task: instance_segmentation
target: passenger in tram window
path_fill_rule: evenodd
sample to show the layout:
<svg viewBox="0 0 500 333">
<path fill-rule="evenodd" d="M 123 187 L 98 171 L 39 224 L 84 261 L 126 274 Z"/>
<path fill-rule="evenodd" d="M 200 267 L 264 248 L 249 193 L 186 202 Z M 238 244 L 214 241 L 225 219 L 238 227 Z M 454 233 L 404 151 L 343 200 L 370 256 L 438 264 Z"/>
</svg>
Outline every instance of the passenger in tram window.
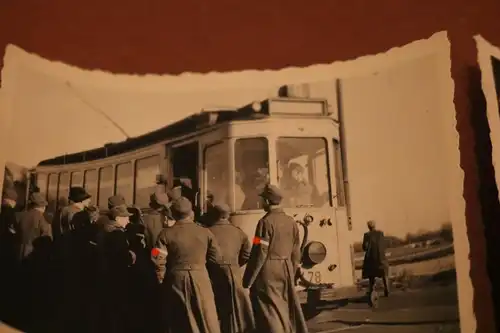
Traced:
<svg viewBox="0 0 500 333">
<path fill-rule="evenodd" d="M 288 204 L 293 207 L 302 206 L 313 205 L 313 195 L 314 191 L 313 187 L 309 184 L 305 176 L 305 168 L 301 165 L 297 163 L 293 162 L 288 165 L 287 170 L 287 177 L 283 177 L 284 187 L 284 191 L 286 194 L 286 200 Z"/>
<path fill-rule="evenodd" d="M 214 203 L 215 222 L 209 226 L 209 230 L 213 233 L 220 247 L 223 258 L 224 259 L 217 264 L 208 265 L 208 267 L 213 286 L 222 333 L 254 332 L 255 324 L 251 303 L 248 295 L 242 285 L 242 273 L 240 267 L 246 264 L 249 258 L 251 249 L 251 244 L 246 234 L 240 229 L 232 224 L 229 219 L 230 215 L 230 210 L 229 206 L 223 203 Z"/>
</svg>

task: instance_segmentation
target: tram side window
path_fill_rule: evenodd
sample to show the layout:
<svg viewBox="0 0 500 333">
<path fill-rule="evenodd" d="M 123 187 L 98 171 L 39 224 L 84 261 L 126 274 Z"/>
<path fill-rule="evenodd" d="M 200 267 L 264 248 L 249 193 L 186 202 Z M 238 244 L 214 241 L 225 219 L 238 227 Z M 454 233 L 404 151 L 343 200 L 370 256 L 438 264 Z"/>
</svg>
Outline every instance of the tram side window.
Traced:
<svg viewBox="0 0 500 333">
<path fill-rule="evenodd" d="M 269 182 L 269 162 L 268 139 L 261 137 L 257 138 L 246 138 L 236 140 L 234 153 L 235 155 L 235 210 L 254 210 L 263 208 L 263 202 L 260 196 L 265 184 Z"/>
<path fill-rule="evenodd" d="M 108 208 L 108 200 L 113 194 L 114 183 L 113 180 L 113 167 L 111 166 L 100 168 L 99 173 L 99 185 L 98 204 L 99 208 L 105 210 Z"/>
<path fill-rule="evenodd" d="M 228 148 L 226 142 L 222 142 L 206 147 L 205 149 L 204 158 L 206 177 L 206 200 L 209 202 L 216 202 L 220 203 L 222 202 L 231 205 L 230 200 L 231 197 L 228 188 L 229 184 L 228 180 Z"/>
<path fill-rule="evenodd" d="M 49 174 L 48 183 L 47 197 L 48 205 L 47 210 L 51 212 L 54 212 L 57 206 L 58 196 L 58 184 L 59 178 L 58 174 L 54 173 L 50 173 L 52 174 Z"/>
<path fill-rule="evenodd" d="M 70 182 L 70 174 L 67 172 L 61 172 L 59 178 L 59 190 L 58 199 L 59 207 L 63 207 L 67 205 L 68 203 L 69 188 Z"/>
<path fill-rule="evenodd" d="M 95 203 L 97 198 L 97 193 L 98 185 L 97 187 L 98 177 L 97 170 L 86 170 L 84 173 L 84 187 L 87 192 L 92 196 L 91 199 Z"/>
<path fill-rule="evenodd" d="M 37 187 L 39 192 L 43 195 L 44 198 L 47 198 L 48 177 L 48 175 L 47 174 L 39 173 L 36 176 L 36 187 Z"/>
<path fill-rule="evenodd" d="M 116 194 L 122 195 L 125 199 L 126 203 L 131 204 L 133 200 L 133 187 L 134 183 L 133 172 L 133 166 L 131 162 L 126 163 L 118 164 L 116 168 Z"/>
<path fill-rule="evenodd" d="M 160 174 L 160 155 L 154 155 L 143 159 L 137 160 L 136 165 L 135 192 L 135 204 L 140 208 L 145 208 L 149 207 L 149 203 L 151 194 L 153 194 L 156 188 L 156 178 L 158 174 Z"/>
<path fill-rule="evenodd" d="M 284 195 L 283 205 L 286 207 L 300 207 L 304 206 L 317 207 L 321 207 L 327 205 L 331 205 L 331 201 L 327 149 L 327 141 L 322 138 L 278 138 L 276 147 L 278 176 L 278 184 Z"/>
<path fill-rule="evenodd" d="M 76 171 L 78 172 L 72 172 L 71 177 L 71 187 L 80 186 L 84 185 L 83 184 L 83 176 L 82 172 Z"/>
</svg>

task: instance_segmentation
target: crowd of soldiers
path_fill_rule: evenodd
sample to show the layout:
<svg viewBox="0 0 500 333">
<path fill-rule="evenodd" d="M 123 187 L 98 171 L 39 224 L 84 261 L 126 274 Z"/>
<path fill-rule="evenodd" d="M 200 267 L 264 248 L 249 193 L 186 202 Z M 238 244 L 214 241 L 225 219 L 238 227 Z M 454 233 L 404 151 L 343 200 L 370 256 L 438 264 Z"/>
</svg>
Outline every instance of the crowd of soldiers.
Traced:
<svg viewBox="0 0 500 333">
<path fill-rule="evenodd" d="M 30 193 L 29 210 L 16 215 L 15 210 L 17 195 L 14 190 L 5 188 L 0 216 L 1 293 L 0 312 L 3 321 L 26 332 L 94 332 L 245 333 L 249 332 L 294 333 L 308 332 L 295 290 L 295 274 L 300 262 L 300 245 L 299 232 L 295 221 L 280 208 L 282 197 L 279 188 L 267 184 L 261 194 L 267 213 L 258 223 L 252 244 L 243 231 L 230 223 L 230 208 L 223 202 L 213 202 L 202 223 L 196 221 L 192 203 L 179 187 L 151 194 L 150 206 L 154 212 L 143 216 L 139 210 L 129 207 L 122 196 L 116 195 L 108 198 L 109 213 L 102 215 L 91 203 L 92 197 L 81 187 L 70 187 L 69 204 L 58 211 L 50 222 L 44 217 L 47 202 L 40 192 Z"/>
</svg>

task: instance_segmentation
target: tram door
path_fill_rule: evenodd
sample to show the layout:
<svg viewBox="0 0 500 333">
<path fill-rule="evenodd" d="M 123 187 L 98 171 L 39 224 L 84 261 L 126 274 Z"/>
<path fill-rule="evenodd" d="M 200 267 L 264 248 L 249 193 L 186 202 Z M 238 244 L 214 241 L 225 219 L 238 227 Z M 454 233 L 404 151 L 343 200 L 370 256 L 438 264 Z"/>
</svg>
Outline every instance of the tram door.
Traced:
<svg viewBox="0 0 500 333">
<path fill-rule="evenodd" d="M 173 186 L 182 186 L 182 195 L 189 199 L 195 207 L 195 212 L 198 216 L 200 213 L 200 205 L 198 202 L 199 185 L 198 160 L 199 149 L 198 142 L 196 142 L 176 147 L 172 147 L 170 150 L 171 172 L 173 180 Z"/>
</svg>

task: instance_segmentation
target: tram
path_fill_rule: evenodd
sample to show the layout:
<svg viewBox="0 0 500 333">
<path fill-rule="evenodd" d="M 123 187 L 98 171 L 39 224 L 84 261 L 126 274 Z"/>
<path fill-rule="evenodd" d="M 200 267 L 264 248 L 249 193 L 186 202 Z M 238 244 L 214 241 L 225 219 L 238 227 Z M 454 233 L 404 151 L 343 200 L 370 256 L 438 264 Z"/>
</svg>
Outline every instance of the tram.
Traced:
<svg viewBox="0 0 500 333">
<path fill-rule="evenodd" d="M 29 189 L 43 192 L 49 203 L 48 211 L 53 213 L 68 195 L 70 186 L 84 186 L 103 213 L 107 210 L 107 198 L 115 194 L 122 194 L 127 202 L 148 213 L 150 195 L 159 187 L 170 187 L 177 181 L 192 190 L 194 204 L 201 214 L 205 213 L 210 200 L 225 200 L 232 210 L 232 222 L 243 230 L 252 239 L 259 219 L 265 214 L 258 190 L 267 182 L 277 185 L 286 196 L 282 208 L 298 222 L 302 240 L 302 263 L 297 276 L 297 289 L 303 303 L 321 300 L 347 299 L 356 289 L 351 231 L 347 200 L 345 195 L 339 122 L 335 120 L 325 99 L 278 97 L 252 103 L 234 110 L 206 110 L 160 129 L 122 142 L 107 144 L 100 148 L 56 157 L 40 162 L 30 173 Z"/>
</svg>

